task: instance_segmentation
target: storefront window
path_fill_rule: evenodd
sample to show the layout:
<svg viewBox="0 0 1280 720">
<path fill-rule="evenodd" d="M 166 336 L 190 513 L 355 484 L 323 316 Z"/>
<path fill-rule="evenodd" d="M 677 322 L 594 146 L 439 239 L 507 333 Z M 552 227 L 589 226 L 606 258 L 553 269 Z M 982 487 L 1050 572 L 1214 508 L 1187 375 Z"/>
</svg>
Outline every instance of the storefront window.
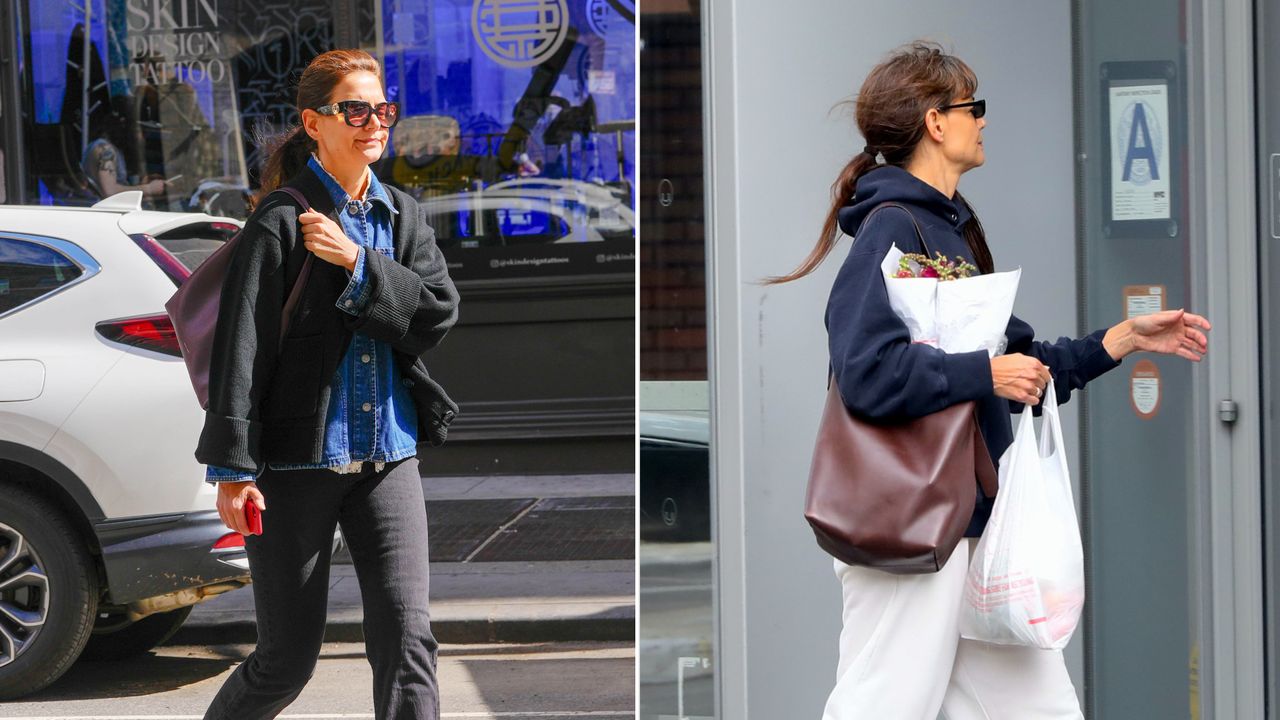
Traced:
<svg viewBox="0 0 1280 720">
<path fill-rule="evenodd" d="M 25 140 L 32 149 L 22 173 L 28 203 L 87 205 L 124 190 L 141 190 L 149 208 L 246 217 L 248 196 L 257 187 L 258 138 L 299 121 L 294 104 L 298 74 L 315 55 L 338 46 L 360 46 L 377 56 L 384 66 L 388 97 L 404 106 L 386 156 L 373 167 L 381 179 L 412 194 L 426 205 L 456 280 L 497 279 L 535 276 L 633 273 L 635 233 L 635 8 L 629 0 L 300 0 L 87 0 L 87 4 L 22 0 L 20 22 Z"/>
<path fill-rule="evenodd" d="M 382 0 L 378 20 L 389 96 L 402 102 L 406 117 L 394 131 L 393 149 L 377 167 L 380 177 L 423 200 L 456 279 L 496 279 L 527 276 L 632 272 L 634 267 L 635 3 L 616 0 L 543 0 Z"/>
<path fill-rule="evenodd" d="M 640 719 L 682 718 L 688 720 L 718 717 L 715 698 L 718 657 L 714 616 L 714 497 L 711 470 L 710 399 L 707 366 L 706 205 L 703 192 L 702 23 L 699 5 L 682 0 L 645 2 L 641 18 L 641 99 L 644 125 L 642 209 L 645 229 L 641 244 L 640 546 L 640 646 Z"/>
<path fill-rule="evenodd" d="M 243 167 L 228 168 L 205 144 L 216 135 L 209 119 L 213 105 L 231 95 L 231 78 L 223 57 L 217 14 L 210 0 L 181 8 L 176 15 L 168 4 L 155 14 L 137 0 L 91 0 L 83 5 L 29 0 L 20 4 L 23 66 L 22 84 L 28 161 L 25 175 L 27 199 L 56 204 L 88 204 L 121 190 L 143 189 L 151 207 L 178 209 L 203 178 L 231 174 L 243 181 Z"/>
</svg>

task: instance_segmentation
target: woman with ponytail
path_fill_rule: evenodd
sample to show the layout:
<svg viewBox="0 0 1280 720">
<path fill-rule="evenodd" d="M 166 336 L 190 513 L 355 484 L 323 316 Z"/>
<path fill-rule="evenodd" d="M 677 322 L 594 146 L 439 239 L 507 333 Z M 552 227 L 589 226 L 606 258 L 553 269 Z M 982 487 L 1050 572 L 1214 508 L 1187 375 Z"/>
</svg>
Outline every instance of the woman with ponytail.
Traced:
<svg viewBox="0 0 1280 720">
<path fill-rule="evenodd" d="M 419 442 L 441 443 L 457 408 L 428 373 L 420 357 L 439 342 L 457 318 L 458 296 L 423 210 L 410 196 L 381 184 L 368 167 L 383 154 L 400 109 L 385 99 L 379 64 L 364 51 L 338 50 L 317 56 L 300 76 L 297 106 L 302 123 L 271 142 L 253 212 L 233 253 L 221 301 L 209 374 L 209 405 L 195 457 L 208 466 L 207 481 L 216 484 L 219 516 L 228 527 L 245 535 L 257 616 L 258 644 L 222 686 L 204 717 L 232 720 L 275 717 L 299 695 L 313 673 L 324 635 L 333 537 L 340 525 L 362 590 L 366 652 L 373 674 L 375 717 L 438 719 L 437 648 L 429 620 L 427 520 L 416 453 Z M 301 276 L 301 291 L 282 332 L 283 306 Z M 261 513 L 261 532 L 250 524 L 249 505 Z M 278 190 L 286 186 L 300 193 L 307 205 Z"/>
<path fill-rule="evenodd" d="M 816 246 L 794 272 L 768 281 L 788 282 L 808 275 L 831 254 L 842 232 L 854 240 L 833 285 L 826 310 L 831 373 L 848 411 L 864 419 L 892 423 L 925 416 L 962 402 L 976 401 L 979 426 L 991 457 L 998 460 L 1013 439 L 1010 413 L 1038 403 L 1052 375 L 1060 404 L 1089 381 L 1114 368 L 1132 351 L 1160 352 L 1198 361 L 1207 350 L 1208 321 L 1179 309 L 1138 317 L 1079 339 L 1037 342 L 1031 326 L 1014 316 L 1008 321 L 1006 350 L 992 359 L 985 350 L 954 355 L 911 340 L 909 331 L 890 306 L 880 265 L 894 243 L 905 253 L 925 252 L 915 228 L 918 224 L 930 251 L 966 261 L 987 274 L 996 267 L 980 222 L 957 188 L 960 175 L 984 163 L 985 100 L 976 99 L 977 77 L 965 63 L 930 43 L 915 43 L 896 52 L 869 73 L 856 99 L 856 123 L 867 145 L 847 163 L 833 187 L 833 202 Z M 933 720 L 940 712 L 950 720 L 986 718 L 1083 718 L 1060 651 L 988 644 L 960 638 L 958 625 L 969 556 L 990 515 L 992 503 L 975 480 L 977 499 L 965 537 L 938 573 L 907 576 L 833 561 L 843 591 L 843 624 L 836 684 L 825 706 L 824 720 Z"/>
</svg>

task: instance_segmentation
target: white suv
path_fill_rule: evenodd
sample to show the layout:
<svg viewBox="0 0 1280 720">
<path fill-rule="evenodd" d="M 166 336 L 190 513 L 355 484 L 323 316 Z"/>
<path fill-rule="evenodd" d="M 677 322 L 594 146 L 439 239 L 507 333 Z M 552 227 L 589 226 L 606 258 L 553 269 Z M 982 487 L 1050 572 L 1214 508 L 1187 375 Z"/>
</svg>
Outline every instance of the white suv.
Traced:
<svg viewBox="0 0 1280 720">
<path fill-rule="evenodd" d="M 224 527 L 215 511 L 215 488 L 203 481 L 205 471 L 193 455 L 203 419 L 163 305 L 194 266 L 241 228 L 237 220 L 202 215 L 141 211 L 141 193 L 129 192 L 108 199 L 90 208 L 0 206 L 0 700 L 31 693 L 53 683 L 80 655 L 118 658 L 147 651 L 173 635 L 197 602 L 250 582 L 242 537 Z"/>
</svg>

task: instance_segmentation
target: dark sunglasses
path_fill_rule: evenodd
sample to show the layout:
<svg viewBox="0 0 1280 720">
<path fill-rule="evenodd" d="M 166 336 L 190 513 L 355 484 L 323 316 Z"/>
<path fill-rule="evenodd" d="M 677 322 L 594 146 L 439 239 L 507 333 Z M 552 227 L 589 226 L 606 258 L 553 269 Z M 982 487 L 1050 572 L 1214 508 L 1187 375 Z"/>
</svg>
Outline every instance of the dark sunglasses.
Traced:
<svg viewBox="0 0 1280 720">
<path fill-rule="evenodd" d="M 376 114 L 380 122 L 384 127 L 391 128 L 399 121 L 399 102 L 384 102 L 374 106 L 365 101 L 357 100 L 346 100 L 314 108 L 315 111 L 323 115 L 335 115 L 341 112 L 347 125 L 354 127 L 363 127 L 367 125 L 371 117 Z"/>
<path fill-rule="evenodd" d="M 978 100 L 941 106 L 935 109 L 943 112 L 953 109 L 968 108 L 975 119 L 979 119 L 985 116 L 986 110 L 986 102 L 984 98 L 983 100 Z"/>
</svg>

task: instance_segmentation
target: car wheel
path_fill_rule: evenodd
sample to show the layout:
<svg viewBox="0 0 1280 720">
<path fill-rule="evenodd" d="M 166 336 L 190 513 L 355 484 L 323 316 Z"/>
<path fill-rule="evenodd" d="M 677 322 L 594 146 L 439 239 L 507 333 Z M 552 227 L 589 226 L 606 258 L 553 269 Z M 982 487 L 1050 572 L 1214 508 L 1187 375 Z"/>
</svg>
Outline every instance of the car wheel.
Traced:
<svg viewBox="0 0 1280 720">
<path fill-rule="evenodd" d="M 81 538 L 56 507 L 38 495 L 20 487 L 6 486 L 0 494 L 0 701 L 31 694 L 55 682 L 76 660 L 88 639 L 97 608 L 98 590 L 97 577 Z"/>
<path fill-rule="evenodd" d="M 99 613 L 89 641 L 80 657 L 89 660 L 121 660 L 141 655 L 162 644 L 175 634 L 190 614 L 194 606 L 187 606 L 171 611 L 155 613 L 130 623 L 119 613 Z"/>
</svg>

